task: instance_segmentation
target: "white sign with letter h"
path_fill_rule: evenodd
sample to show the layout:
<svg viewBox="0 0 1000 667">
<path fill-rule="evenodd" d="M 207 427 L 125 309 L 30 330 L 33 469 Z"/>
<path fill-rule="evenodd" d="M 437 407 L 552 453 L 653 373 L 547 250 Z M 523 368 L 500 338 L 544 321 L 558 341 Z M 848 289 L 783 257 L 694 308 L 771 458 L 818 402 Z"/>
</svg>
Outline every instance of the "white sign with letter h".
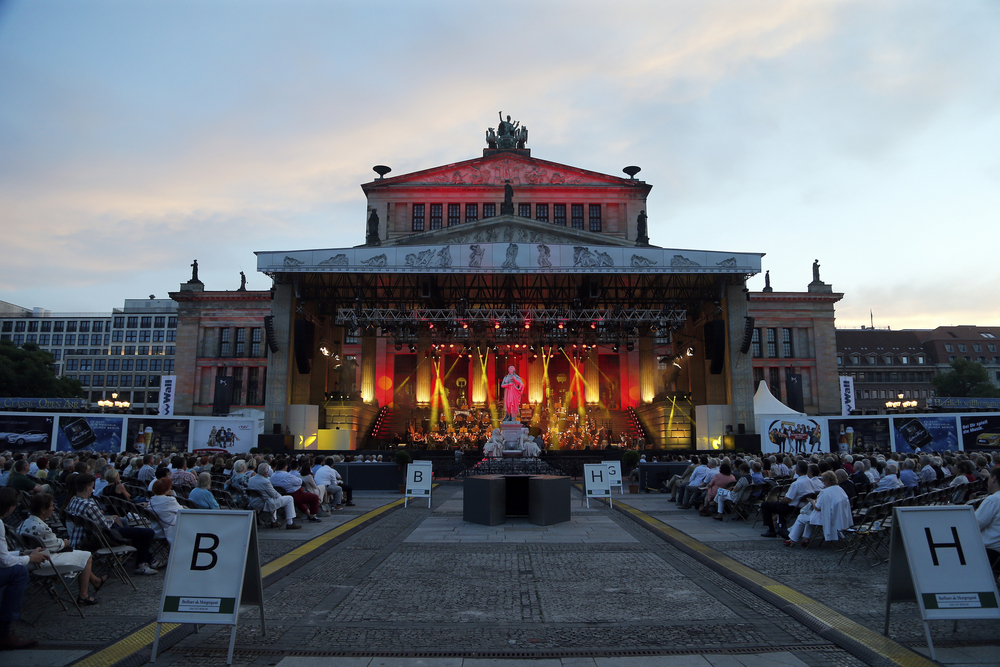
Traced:
<svg viewBox="0 0 1000 667">
<path fill-rule="evenodd" d="M 613 504 L 611 500 L 611 477 L 606 463 L 598 464 L 584 464 L 584 470 L 585 492 L 586 505 L 589 509 L 589 498 L 606 497 Z"/>
</svg>

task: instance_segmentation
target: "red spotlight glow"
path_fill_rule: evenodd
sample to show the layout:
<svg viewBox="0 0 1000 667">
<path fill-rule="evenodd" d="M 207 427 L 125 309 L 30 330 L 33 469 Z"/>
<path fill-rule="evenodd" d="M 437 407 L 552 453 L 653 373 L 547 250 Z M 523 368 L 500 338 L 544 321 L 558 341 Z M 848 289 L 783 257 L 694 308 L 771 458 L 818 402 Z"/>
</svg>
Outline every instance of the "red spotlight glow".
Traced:
<svg viewBox="0 0 1000 667">
<path fill-rule="evenodd" d="M 494 324 L 494 328 L 497 329 L 501 328 L 500 327 L 500 323 L 499 322 L 495 322 Z"/>
</svg>

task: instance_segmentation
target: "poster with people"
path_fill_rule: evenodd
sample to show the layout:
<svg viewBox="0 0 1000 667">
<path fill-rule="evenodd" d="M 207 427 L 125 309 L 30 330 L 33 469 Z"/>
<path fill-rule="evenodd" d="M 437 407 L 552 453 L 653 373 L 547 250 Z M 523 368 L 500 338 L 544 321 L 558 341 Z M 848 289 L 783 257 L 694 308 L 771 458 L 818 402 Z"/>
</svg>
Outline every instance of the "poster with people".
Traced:
<svg viewBox="0 0 1000 667">
<path fill-rule="evenodd" d="M 120 416 L 68 414 L 59 416 L 57 432 L 57 450 L 68 452 L 87 450 L 96 452 L 121 453 L 125 418 Z"/>
<path fill-rule="evenodd" d="M 847 453 L 876 451 L 886 453 L 891 450 L 890 421 L 888 416 L 882 417 L 832 418 L 829 421 L 829 434 L 830 450 L 843 454 Z"/>
<path fill-rule="evenodd" d="M 769 454 L 810 454 L 815 452 L 830 451 L 823 441 L 822 432 L 822 420 L 793 416 L 786 418 L 762 420 L 764 427 L 762 435 L 762 453 Z"/>
<path fill-rule="evenodd" d="M 986 449 L 1000 449 L 1000 415 L 966 415 L 961 417 L 961 428 L 963 448 L 967 450 Z"/>
<path fill-rule="evenodd" d="M 24 414 L 13 414 L 9 415 L 0 415 L 0 450 L 23 451 L 50 450 L 51 446 L 54 417 Z"/>
<path fill-rule="evenodd" d="M 228 452 L 239 453 L 248 452 L 250 448 L 256 446 L 256 419 L 238 419 L 223 417 L 211 419 L 198 419 L 192 420 L 193 444 L 193 450 L 208 449 L 223 449 Z"/>
<path fill-rule="evenodd" d="M 901 453 L 958 451 L 960 447 L 958 433 L 955 416 L 940 416 L 915 415 L 911 416 L 892 416 L 893 438 L 894 450 Z"/>
<path fill-rule="evenodd" d="M 173 418 L 129 417 L 126 429 L 125 450 L 138 454 L 143 454 L 151 452 L 164 453 L 183 453 L 188 451 L 188 445 L 190 429 L 190 420 L 183 418 Z"/>
</svg>

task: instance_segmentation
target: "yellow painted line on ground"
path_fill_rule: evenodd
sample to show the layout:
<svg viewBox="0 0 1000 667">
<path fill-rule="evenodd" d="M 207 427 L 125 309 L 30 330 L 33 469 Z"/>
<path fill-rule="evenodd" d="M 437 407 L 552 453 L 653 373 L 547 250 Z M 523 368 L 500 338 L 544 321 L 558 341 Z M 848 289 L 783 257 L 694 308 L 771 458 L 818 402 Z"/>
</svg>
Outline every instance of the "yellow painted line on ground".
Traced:
<svg viewBox="0 0 1000 667">
<path fill-rule="evenodd" d="M 156 623 L 151 623 L 146 626 L 117 642 L 75 663 L 76 667 L 107 667 L 128 657 L 134 653 L 152 644 L 155 636 Z M 161 627 L 161 640 L 168 633 L 180 627 L 182 624 L 170 623 L 164 623 Z"/>
<path fill-rule="evenodd" d="M 825 605 L 745 565 L 654 517 L 619 500 L 618 505 L 638 521 L 652 527 L 732 572 L 760 586 L 785 601 L 796 606 L 814 619 L 838 631 L 873 650 L 881 656 L 902 667 L 935 667 L 937 663 L 854 621 Z"/>
<path fill-rule="evenodd" d="M 261 567 L 261 575 L 262 579 L 278 571 L 289 564 L 358 526 L 404 503 L 404 499 L 399 499 L 365 513 L 310 541 L 284 555 L 273 560 Z M 155 637 L 155 621 L 119 641 L 75 663 L 75 667 L 108 667 L 151 645 Z M 170 632 L 182 626 L 175 623 L 163 623 L 161 629 L 161 640 Z M 439 484 L 435 484 L 432 488 L 436 488 Z"/>
</svg>

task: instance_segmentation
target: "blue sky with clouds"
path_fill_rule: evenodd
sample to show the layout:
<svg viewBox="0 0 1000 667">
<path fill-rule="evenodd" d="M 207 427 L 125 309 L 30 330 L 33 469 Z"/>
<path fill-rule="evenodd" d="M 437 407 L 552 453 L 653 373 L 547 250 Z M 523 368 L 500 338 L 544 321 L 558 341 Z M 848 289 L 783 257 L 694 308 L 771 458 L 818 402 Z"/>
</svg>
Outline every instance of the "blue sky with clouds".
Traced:
<svg viewBox="0 0 1000 667">
<path fill-rule="evenodd" d="M 61 2 L 0 2 L 0 218 L 6 250 L 0 276 L 0 300 L 61 311 L 108 310 L 127 298 L 163 296 L 189 277 L 191 259 L 198 258 L 207 289 L 235 289 L 243 269 L 252 288 L 269 288 L 268 278 L 255 273 L 254 250 L 350 246 L 364 242 L 365 201 L 359 184 L 372 179 L 371 165 L 389 164 L 395 175 L 477 156 L 499 109 L 530 127 L 533 156 L 613 174 L 634 163 L 652 187 L 649 208 L 651 242 L 667 247 L 764 252 L 775 290 L 804 290 L 817 257 L 824 280 L 846 295 L 837 310 L 838 326 L 866 325 L 873 310 L 876 326 L 930 327 L 942 324 L 1000 324 L 1000 39 L 1000 4 L 991 1 L 781 2 L 424 2 Z"/>
</svg>

